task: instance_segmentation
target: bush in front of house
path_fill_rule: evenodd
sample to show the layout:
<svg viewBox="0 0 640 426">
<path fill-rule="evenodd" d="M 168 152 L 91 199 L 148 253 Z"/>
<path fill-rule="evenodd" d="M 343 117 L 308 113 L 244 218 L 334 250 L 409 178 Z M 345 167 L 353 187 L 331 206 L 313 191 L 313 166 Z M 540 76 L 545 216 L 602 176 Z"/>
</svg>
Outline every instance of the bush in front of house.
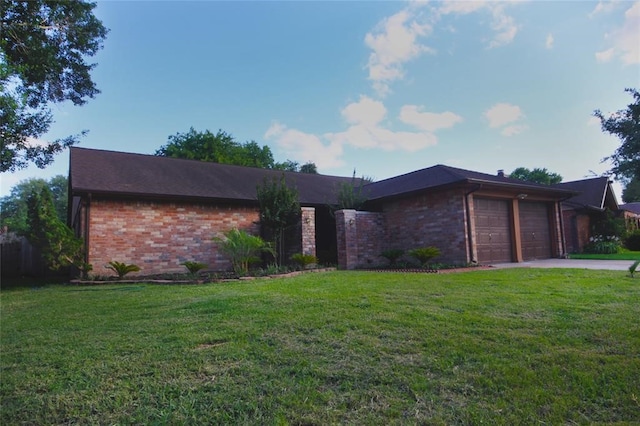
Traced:
<svg viewBox="0 0 640 426">
<path fill-rule="evenodd" d="M 200 262 L 192 261 L 186 261 L 181 264 L 186 267 L 189 272 L 190 275 L 195 276 L 197 275 L 200 270 L 204 269 L 209 265 Z"/>
<path fill-rule="evenodd" d="M 411 256 L 417 259 L 423 267 L 426 267 L 428 261 L 442 254 L 438 248 L 433 246 L 428 247 L 418 248 L 410 250 L 408 253 Z"/>
<path fill-rule="evenodd" d="M 634 230 L 628 234 L 624 240 L 624 245 L 628 250 L 635 251 L 640 251 L 640 230 Z"/>
<path fill-rule="evenodd" d="M 619 238 L 612 236 L 606 236 L 598 235 L 590 238 L 590 242 L 583 247 L 583 252 L 589 254 L 612 254 L 619 253 L 622 247 L 621 246 Z"/>
<path fill-rule="evenodd" d="M 405 252 L 403 249 L 389 249 L 389 250 L 382 251 L 381 256 L 385 258 L 389 261 L 390 265 L 391 266 L 395 266 L 399 258 L 403 256 Z"/>
<path fill-rule="evenodd" d="M 115 272 L 120 280 L 124 278 L 124 276 L 131 272 L 137 272 L 141 270 L 141 268 L 134 264 L 128 264 L 116 261 L 110 261 L 108 265 L 104 266 L 107 268 Z"/>
<path fill-rule="evenodd" d="M 239 276 L 244 276 L 248 274 L 250 264 L 255 263 L 260 261 L 260 254 L 264 252 L 269 253 L 275 257 L 275 252 L 272 247 L 261 238 L 250 234 L 243 230 L 231 229 L 223 234 L 223 237 L 214 237 L 213 240 L 219 244 L 220 251 L 228 256 L 231 262 L 234 272 Z"/>
<path fill-rule="evenodd" d="M 306 269 L 309 265 L 316 264 L 318 261 L 316 257 L 317 256 L 306 254 L 301 253 L 297 253 L 291 256 L 291 260 L 302 269 Z"/>
</svg>

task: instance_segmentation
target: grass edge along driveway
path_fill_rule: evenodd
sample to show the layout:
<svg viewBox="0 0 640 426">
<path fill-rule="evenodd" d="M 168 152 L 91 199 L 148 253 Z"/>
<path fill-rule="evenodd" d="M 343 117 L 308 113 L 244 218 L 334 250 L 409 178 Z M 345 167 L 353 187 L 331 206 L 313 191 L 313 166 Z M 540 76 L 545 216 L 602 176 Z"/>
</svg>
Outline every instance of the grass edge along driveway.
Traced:
<svg viewBox="0 0 640 426">
<path fill-rule="evenodd" d="M 620 271 L 514 269 L 450 274 L 411 274 L 343 272 L 304 275 L 293 278 L 193 286 L 111 285 L 93 287 L 51 286 L 1 291 L 0 423 L 5 424 L 336 424 L 460 424 L 605 423 L 636 424 L 640 418 L 640 280 Z"/>
</svg>

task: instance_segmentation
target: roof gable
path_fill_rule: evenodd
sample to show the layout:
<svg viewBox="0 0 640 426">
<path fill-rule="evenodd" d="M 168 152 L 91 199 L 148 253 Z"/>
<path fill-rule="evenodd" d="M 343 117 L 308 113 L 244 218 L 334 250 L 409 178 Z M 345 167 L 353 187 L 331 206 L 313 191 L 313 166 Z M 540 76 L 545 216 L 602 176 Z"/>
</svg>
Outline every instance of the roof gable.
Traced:
<svg viewBox="0 0 640 426">
<path fill-rule="evenodd" d="M 563 204 L 569 208 L 593 208 L 601 210 L 605 208 L 615 211 L 619 208 L 615 195 L 613 191 L 608 177 L 598 177 L 587 179 L 562 183 L 554 185 L 558 187 L 571 190 L 578 192 L 578 194 L 564 201 Z"/>
</svg>

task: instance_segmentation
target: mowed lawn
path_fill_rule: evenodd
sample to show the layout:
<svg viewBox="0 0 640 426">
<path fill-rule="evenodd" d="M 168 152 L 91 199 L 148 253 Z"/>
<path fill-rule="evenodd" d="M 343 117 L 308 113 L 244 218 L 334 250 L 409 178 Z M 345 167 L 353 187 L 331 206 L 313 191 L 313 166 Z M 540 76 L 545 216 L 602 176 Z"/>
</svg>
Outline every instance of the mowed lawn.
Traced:
<svg viewBox="0 0 640 426">
<path fill-rule="evenodd" d="M 640 419 L 640 277 L 631 278 L 624 271 L 509 269 L 446 274 L 413 274 L 358 272 L 336 272 L 301 275 L 297 277 L 198 285 L 155 285 L 53 286 L 7 289 L 1 291 L 0 424 L 417 424 L 578 424 L 601 423 L 638 424 Z"/>
</svg>

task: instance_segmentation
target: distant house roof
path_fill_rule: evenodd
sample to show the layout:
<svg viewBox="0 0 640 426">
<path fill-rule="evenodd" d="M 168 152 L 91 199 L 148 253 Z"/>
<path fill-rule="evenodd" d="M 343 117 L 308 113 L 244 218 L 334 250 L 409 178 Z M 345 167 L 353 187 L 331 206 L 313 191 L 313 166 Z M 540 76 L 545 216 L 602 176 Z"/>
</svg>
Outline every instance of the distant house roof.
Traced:
<svg viewBox="0 0 640 426">
<path fill-rule="evenodd" d="M 600 210 L 607 208 L 613 211 L 617 211 L 619 207 L 608 177 L 598 177 L 587 179 L 557 184 L 557 187 L 576 191 L 578 194 L 571 198 L 564 201 L 562 206 L 566 209 L 573 209 L 588 208 Z"/>
<path fill-rule="evenodd" d="M 369 184 L 365 186 L 369 199 L 373 201 L 385 198 L 402 196 L 426 190 L 458 184 L 475 184 L 515 189 L 520 190 L 544 192 L 548 194 L 553 194 L 558 198 L 562 198 L 572 194 L 572 190 L 545 185 L 537 184 L 509 178 L 501 175 L 494 175 L 461 169 L 443 165 L 434 166 Z"/>
<path fill-rule="evenodd" d="M 73 196 L 84 193 L 152 198 L 173 199 L 182 198 L 253 202 L 257 201 L 257 186 L 263 183 L 265 179 L 279 178 L 283 173 L 288 184 L 297 188 L 301 205 L 324 205 L 336 202 L 336 196 L 340 183 L 351 182 L 353 178 L 289 172 L 156 156 L 72 147 L 70 151 L 70 183 Z"/>
<path fill-rule="evenodd" d="M 635 214 L 640 215 L 640 202 L 631 202 L 633 203 L 628 203 L 620 205 L 619 208 L 622 210 L 628 211 Z"/>
</svg>

